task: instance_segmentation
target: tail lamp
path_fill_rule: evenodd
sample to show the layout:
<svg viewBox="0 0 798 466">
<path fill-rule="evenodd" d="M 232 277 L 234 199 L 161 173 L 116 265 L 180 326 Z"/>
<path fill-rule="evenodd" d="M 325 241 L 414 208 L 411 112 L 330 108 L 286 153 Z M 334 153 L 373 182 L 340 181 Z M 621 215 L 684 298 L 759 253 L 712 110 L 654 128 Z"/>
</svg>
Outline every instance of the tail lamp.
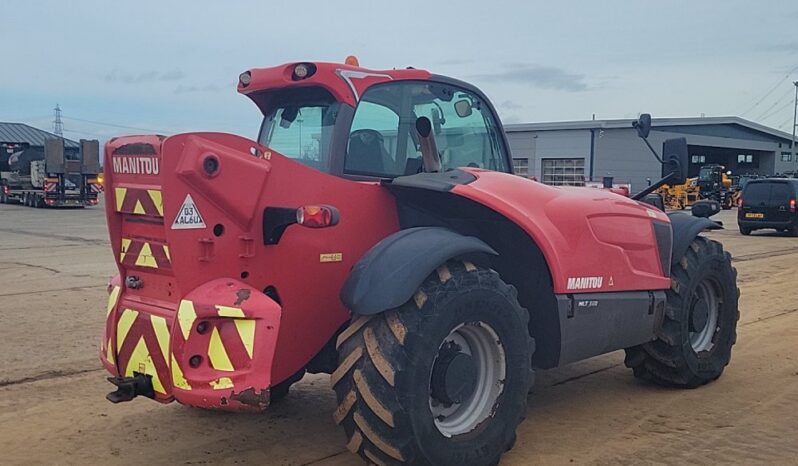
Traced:
<svg viewBox="0 0 798 466">
<path fill-rule="evenodd" d="M 322 228 L 334 226 L 338 224 L 340 216 L 339 212 L 335 207 L 327 205 L 309 205 L 298 208 L 296 212 L 296 222 L 301 225 L 310 228 Z"/>
<path fill-rule="evenodd" d="M 792 198 L 794 199 L 790 199 L 789 206 L 789 212 L 791 213 L 795 213 L 796 211 L 796 199 Z"/>
<path fill-rule="evenodd" d="M 7 185 L 3 185 L 2 188 L 3 194 L 8 194 L 9 192 L 9 187 Z"/>
</svg>

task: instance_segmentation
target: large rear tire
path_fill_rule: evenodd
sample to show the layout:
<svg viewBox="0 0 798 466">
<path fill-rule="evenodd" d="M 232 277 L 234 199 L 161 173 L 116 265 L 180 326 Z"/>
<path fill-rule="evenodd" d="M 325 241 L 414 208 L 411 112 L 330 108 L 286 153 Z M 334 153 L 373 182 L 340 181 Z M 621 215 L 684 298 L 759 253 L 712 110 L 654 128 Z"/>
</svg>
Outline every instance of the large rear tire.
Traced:
<svg viewBox="0 0 798 466">
<path fill-rule="evenodd" d="M 635 377 L 662 385 L 686 388 L 695 388 L 717 379 L 730 362 L 732 346 L 736 343 L 736 327 L 739 316 L 738 304 L 739 290 L 736 283 L 737 273 L 731 262 L 731 257 L 718 242 L 699 236 L 694 239 L 683 258 L 672 267 L 671 289 L 667 291 L 667 301 L 664 320 L 656 340 L 626 350 L 625 365 L 633 369 Z"/>
<path fill-rule="evenodd" d="M 514 444 L 516 427 L 525 416 L 527 394 L 532 381 L 531 358 L 534 346 L 528 331 L 529 314 L 517 302 L 515 289 L 502 281 L 494 271 L 477 267 L 470 263 L 450 261 L 428 277 L 406 305 L 375 316 L 354 316 L 351 324 L 338 338 L 339 366 L 330 379 L 339 401 L 333 419 L 344 428 L 348 439 L 347 448 L 370 463 L 392 465 L 493 465 Z"/>
</svg>

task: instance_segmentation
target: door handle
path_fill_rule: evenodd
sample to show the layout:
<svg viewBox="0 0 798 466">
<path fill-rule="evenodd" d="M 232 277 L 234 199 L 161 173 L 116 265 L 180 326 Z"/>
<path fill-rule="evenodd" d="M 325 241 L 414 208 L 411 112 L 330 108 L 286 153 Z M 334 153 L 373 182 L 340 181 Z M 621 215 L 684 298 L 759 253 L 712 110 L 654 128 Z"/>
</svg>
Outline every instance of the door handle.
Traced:
<svg viewBox="0 0 798 466">
<path fill-rule="evenodd" d="M 780 206 L 779 209 L 780 212 L 784 212 L 786 211 L 786 207 L 784 206 Z"/>
</svg>

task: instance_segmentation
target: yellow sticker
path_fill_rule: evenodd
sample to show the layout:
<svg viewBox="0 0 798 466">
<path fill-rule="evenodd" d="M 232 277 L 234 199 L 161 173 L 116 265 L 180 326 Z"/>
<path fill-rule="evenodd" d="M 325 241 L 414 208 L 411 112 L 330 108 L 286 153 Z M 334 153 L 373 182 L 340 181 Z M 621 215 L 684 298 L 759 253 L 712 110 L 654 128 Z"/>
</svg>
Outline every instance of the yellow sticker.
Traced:
<svg viewBox="0 0 798 466">
<path fill-rule="evenodd" d="M 340 253 L 324 253 L 320 254 L 320 261 L 321 263 L 330 262 L 341 262 L 342 260 L 342 253 L 338 252 Z"/>
</svg>

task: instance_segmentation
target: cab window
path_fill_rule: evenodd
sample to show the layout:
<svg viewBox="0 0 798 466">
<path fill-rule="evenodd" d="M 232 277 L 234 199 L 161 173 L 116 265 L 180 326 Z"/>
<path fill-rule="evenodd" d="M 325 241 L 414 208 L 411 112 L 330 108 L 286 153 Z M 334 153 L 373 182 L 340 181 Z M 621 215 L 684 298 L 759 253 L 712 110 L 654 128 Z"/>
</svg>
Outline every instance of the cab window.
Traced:
<svg viewBox="0 0 798 466">
<path fill-rule="evenodd" d="M 331 141 L 339 109 L 339 105 L 328 91 L 318 88 L 305 88 L 271 92 L 261 97 L 267 102 L 258 142 L 283 155 L 306 165 L 322 171 L 329 171 L 330 163 Z"/>
<path fill-rule="evenodd" d="M 789 204 L 791 198 L 795 198 L 794 197 L 792 188 L 788 183 L 778 182 L 772 184 L 771 192 L 770 197 L 770 202 L 772 206 L 776 206 L 785 205 Z"/>
<path fill-rule="evenodd" d="M 507 161 L 499 127 L 488 106 L 477 96 L 471 92 L 452 85 L 430 82 L 417 82 L 413 81 L 376 85 L 365 92 L 356 108 L 350 132 L 344 167 L 345 174 L 387 178 L 418 173 L 422 168 L 419 138 L 415 128 L 416 119 L 427 116 L 431 123 L 443 169 L 462 167 L 475 167 L 508 172 Z"/>
<path fill-rule="evenodd" d="M 751 205 L 765 205 L 769 199 L 771 183 L 755 182 L 753 183 L 748 183 L 745 188 L 743 195 L 746 204 Z"/>
</svg>

